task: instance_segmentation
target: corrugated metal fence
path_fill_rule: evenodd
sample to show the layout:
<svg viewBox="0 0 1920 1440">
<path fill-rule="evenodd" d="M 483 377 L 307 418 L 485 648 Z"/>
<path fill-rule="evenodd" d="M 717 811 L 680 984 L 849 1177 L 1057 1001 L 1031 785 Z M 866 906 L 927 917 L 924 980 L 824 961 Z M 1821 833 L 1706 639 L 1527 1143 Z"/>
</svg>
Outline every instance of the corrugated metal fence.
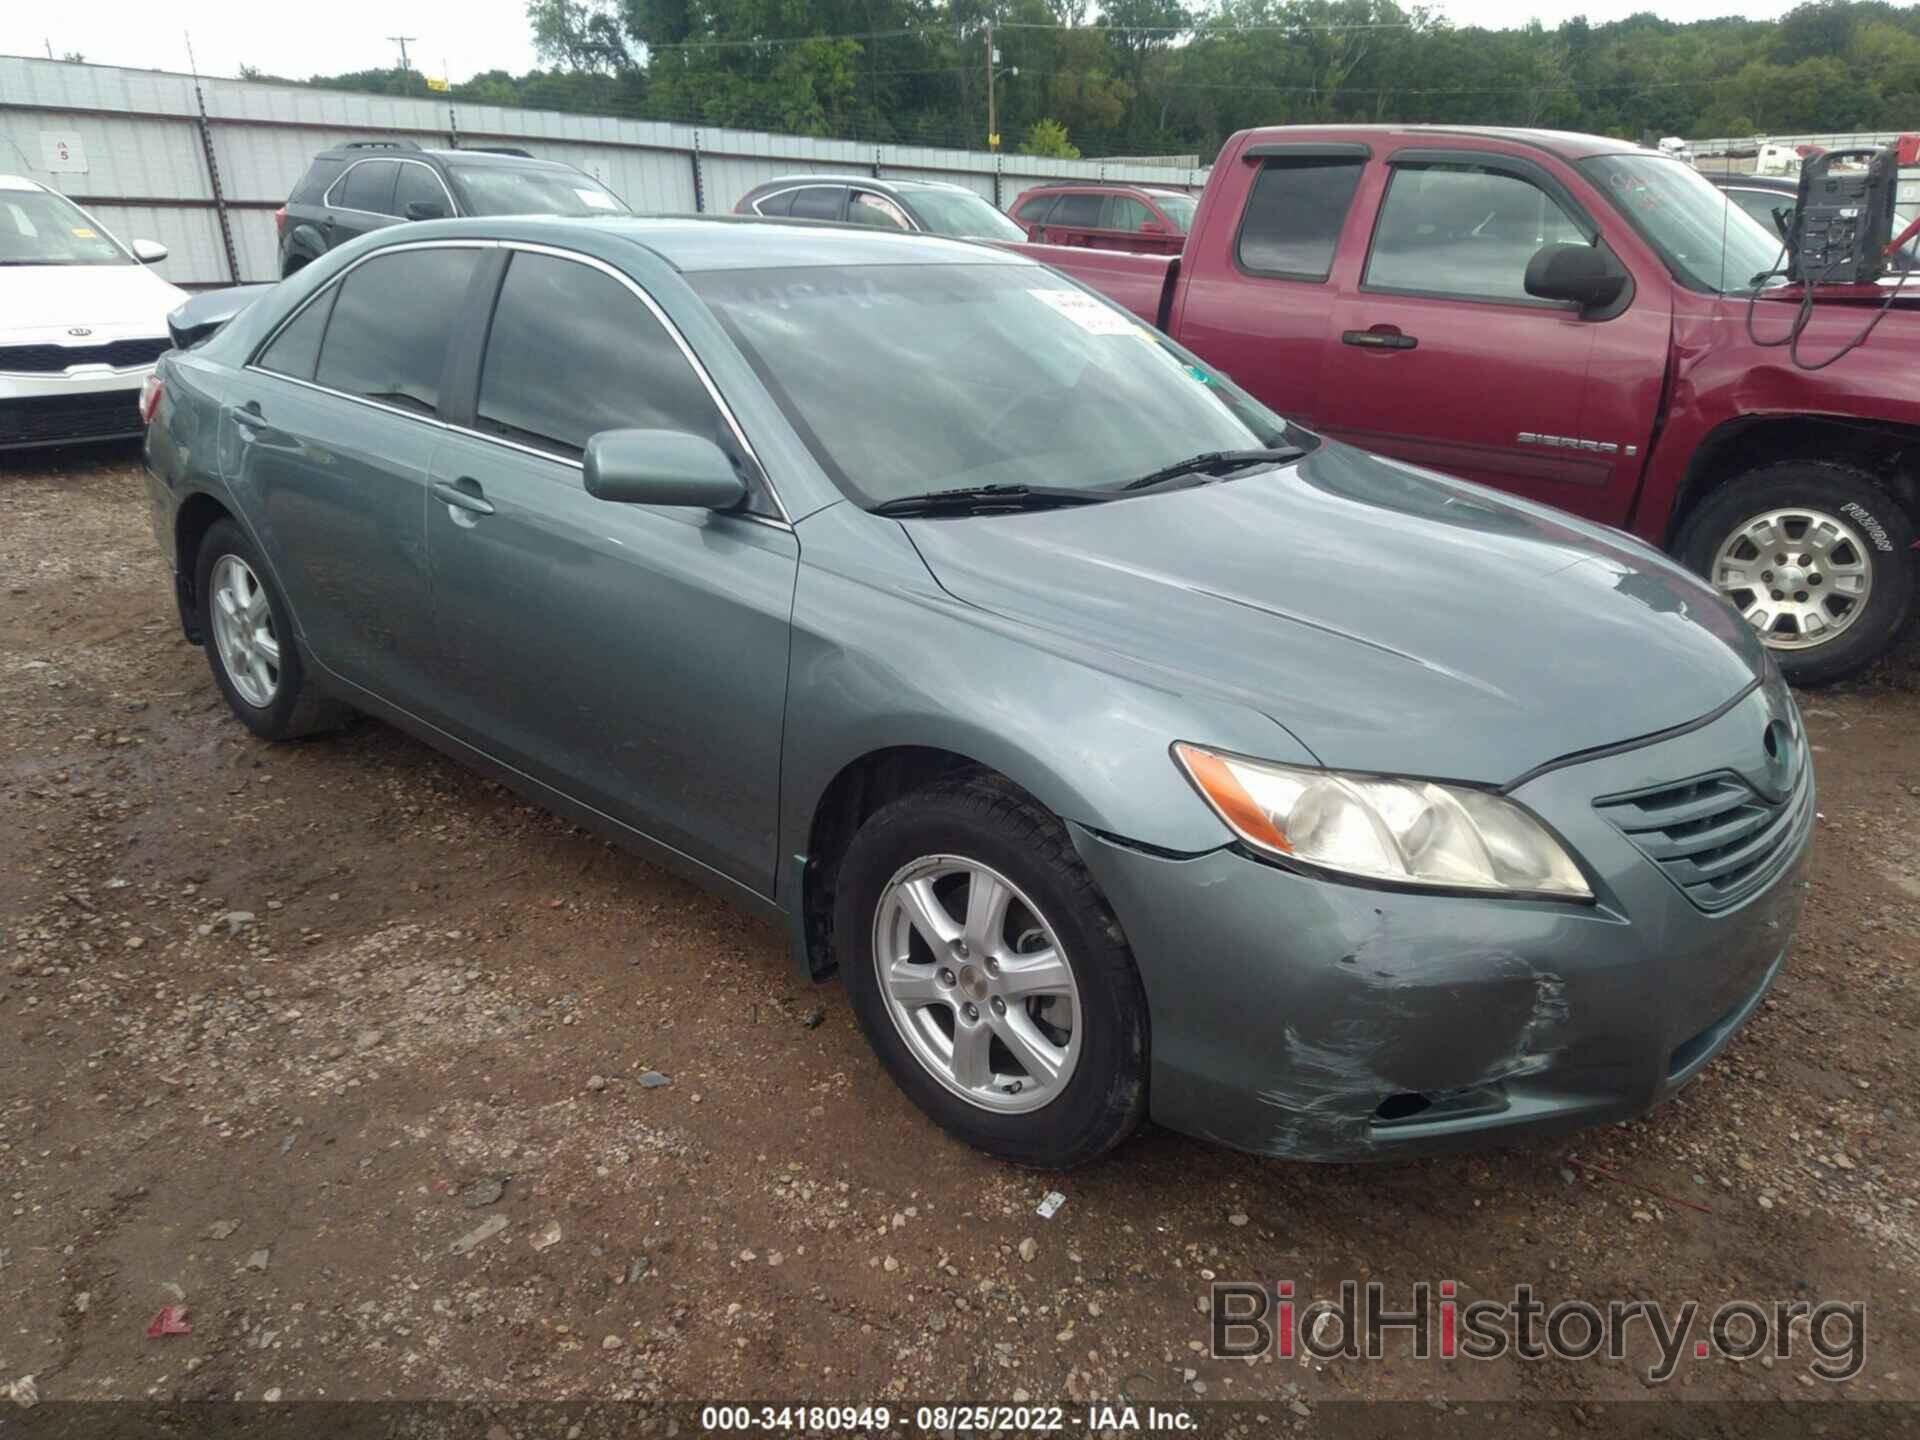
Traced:
<svg viewBox="0 0 1920 1440">
<path fill-rule="evenodd" d="M 0 172 L 17 171 L 74 197 L 123 239 L 152 238 L 170 247 L 160 273 L 184 286 L 278 279 L 273 216 L 315 153 L 341 141 L 373 137 L 407 138 L 425 147 L 508 142 L 591 172 L 644 214 L 726 211 L 752 186 L 781 173 L 802 170 L 901 178 L 934 178 L 965 184 L 1002 206 L 1031 182 L 1052 178 L 1120 179 L 1193 189 L 1204 183 L 1204 170 L 1115 162 L 1042 160 L 1023 156 L 812 139 L 598 116 L 378 96 L 0 55 Z"/>
</svg>

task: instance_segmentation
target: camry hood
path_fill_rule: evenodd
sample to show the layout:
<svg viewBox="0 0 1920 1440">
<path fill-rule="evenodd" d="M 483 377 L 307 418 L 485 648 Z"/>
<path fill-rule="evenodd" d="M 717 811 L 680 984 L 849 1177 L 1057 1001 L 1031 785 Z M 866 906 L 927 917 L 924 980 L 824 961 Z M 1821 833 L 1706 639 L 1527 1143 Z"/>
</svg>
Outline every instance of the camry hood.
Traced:
<svg viewBox="0 0 1920 1440">
<path fill-rule="evenodd" d="M 1766 665 L 1760 640 L 1704 583 L 1623 534 L 1333 443 L 1294 466 L 1242 478 L 1111 503 L 1033 513 L 904 522 L 936 580 L 956 598 L 1101 653 L 1096 663 L 1175 690 L 1230 699 L 1269 714 L 1328 766 L 1502 784 L 1559 757 L 1649 735 L 1708 715 L 1750 686 Z"/>
<path fill-rule="evenodd" d="M 0 265 L 0 334 L 7 344 L 64 339 L 69 327 L 88 327 L 96 333 L 72 343 L 98 343 L 102 339 L 165 336 L 167 312 L 187 298 L 186 293 L 158 277 L 146 266 L 131 263 L 122 265 Z"/>
</svg>

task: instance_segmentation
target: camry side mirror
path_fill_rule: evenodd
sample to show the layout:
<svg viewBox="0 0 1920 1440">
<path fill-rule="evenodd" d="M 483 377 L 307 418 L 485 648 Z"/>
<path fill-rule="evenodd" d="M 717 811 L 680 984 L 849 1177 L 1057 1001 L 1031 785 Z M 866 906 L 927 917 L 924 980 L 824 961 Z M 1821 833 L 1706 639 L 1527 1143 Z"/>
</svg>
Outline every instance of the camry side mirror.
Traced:
<svg viewBox="0 0 1920 1440">
<path fill-rule="evenodd" d="M 132 242 L 131 250 L 134 257 L 140 264 L 153 264 L 165 259 L 169 253 L 168 247 L 158 242 L 147 239 L 137 239 Z"/>
<path fill-rule="evenodd" d="M 583 484 L 588 493 L 605 501 L 730 510 L 746 499 L 747 489 L 727 455 L 710 439 L 679 431 L 636 429 L 602 431 L 589 439 L 583 458 Z"/>
<path fill-rule="evenodd" d="M 406 203 L 406 218 L 411 221 L 419 221 L 446 218 L 447 212 L 443 204 L 429 200 L 417 200 Z"/>
<path fill-rule="evenodd" d="M 1629 284 L 1629 275 L 1612 253 L 1598 246 L 1552 243 L 1543 246 L 1529 259 L 1524 278 L 1524 291 L 1535 298 L 1572 302 L 1584 312 L 1605 309 L 1619 299 Z"/>
</svg>

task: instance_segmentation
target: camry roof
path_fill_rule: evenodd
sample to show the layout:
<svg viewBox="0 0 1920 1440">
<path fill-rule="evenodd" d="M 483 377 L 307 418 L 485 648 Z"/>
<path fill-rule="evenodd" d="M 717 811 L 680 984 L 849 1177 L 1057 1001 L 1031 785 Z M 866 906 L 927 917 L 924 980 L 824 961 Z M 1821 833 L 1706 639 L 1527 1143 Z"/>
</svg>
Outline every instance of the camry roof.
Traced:
<svg viewBox="0 0 1920 1440">
<path fill-rule="evenodd" d="M 991 245 L 924 234 L 908 234 L 850 225 L 715 214 L 698 216 L 605 217 L 519 216 L 419 222 L 395 229 L 414 239 L 433 233 L 562 242 L 570 236 L 627 238 L 684 272 L 827 266 L 930 264 L 1036 264 L 1024 257 Z"/>
</svg>

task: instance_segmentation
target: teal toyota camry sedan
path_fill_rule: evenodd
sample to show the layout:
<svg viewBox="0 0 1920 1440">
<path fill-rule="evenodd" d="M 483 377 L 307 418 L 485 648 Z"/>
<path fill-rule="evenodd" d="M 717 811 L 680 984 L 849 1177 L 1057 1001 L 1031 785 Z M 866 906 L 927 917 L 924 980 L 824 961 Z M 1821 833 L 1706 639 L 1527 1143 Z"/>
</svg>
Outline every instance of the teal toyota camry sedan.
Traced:
<svg viewBox="0 0 1920 1440">
<path fill-rule="evenodd" d="M 1706 585 L 1622 533 L 1320 439 L 1108 302 L 1022 256 L 970 243 L 781 220 L 469 219 L 391 227 L 336 249 L 275 288 L 188 302 L 143 401 L 153 518 L 186 627 L 239 721 L 268 741 L 305 735 L 367 712 L 781 923 L 802 975 L 839 978 L 879 1060 L 925 1113 L 967 1142 L 1026 1165 L 1069 1166 L 1108 1151 L 1145 1120 L 1277 1157 L 1389 1159 L 1630 1116 L 1687 1084 L 1755 1010 L 1786 957 L 1804 894 L 1815 785 L 1797 709 L 1754 634 Z"/>
</svg>

